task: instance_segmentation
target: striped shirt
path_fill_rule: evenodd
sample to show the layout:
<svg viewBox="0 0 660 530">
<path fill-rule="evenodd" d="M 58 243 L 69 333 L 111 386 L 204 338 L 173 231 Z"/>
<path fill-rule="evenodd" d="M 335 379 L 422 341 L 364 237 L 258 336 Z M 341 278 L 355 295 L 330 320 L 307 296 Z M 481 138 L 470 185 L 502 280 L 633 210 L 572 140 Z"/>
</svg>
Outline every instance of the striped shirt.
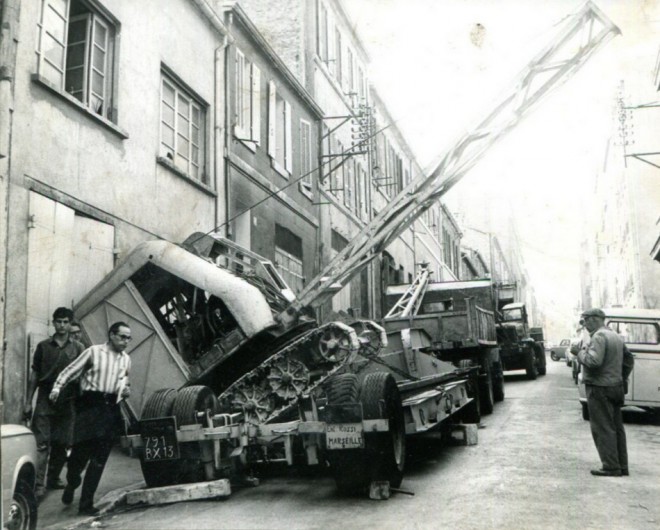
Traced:
<svg viewBox="0 0 660 530">
<path fill-rule="evenodd" d="M 109 343 L 90 346 L 75 360 L 62 371 L 55 382 L 53 390 L 59 390 L 70 381 L 80 377 L 80 386 L 82 391 L 92 391 L 115 394 L 119 394 L 122 386 L 128 385 L 128 375 L 131 365 L 131 360 L 128 354 L 124 352 L 118 353 L 113 350 Z"/>
</svg>

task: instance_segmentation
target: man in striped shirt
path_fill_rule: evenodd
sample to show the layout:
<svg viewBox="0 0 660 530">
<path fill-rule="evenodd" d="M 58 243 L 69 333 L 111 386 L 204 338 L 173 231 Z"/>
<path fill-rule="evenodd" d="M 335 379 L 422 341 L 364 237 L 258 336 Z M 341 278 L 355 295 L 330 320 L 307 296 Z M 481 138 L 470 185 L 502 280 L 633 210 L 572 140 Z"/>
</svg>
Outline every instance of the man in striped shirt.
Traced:
<svg viewBox="0 0 660 530">
<path fill-rule="evenodd" d="M 125 322 L 115 322 L 109 329 L 107 343 L 92 346 L 84 351 L 79 357 L 65 368 L 56 379 L 50 394 L 51 401 L 57 402 L 61 389 L 70 381 L 79 378 L 81 394 L 75 401 L 76 415 L 73 446 L 67 465 L 67 483 L 62 496 L 62 502 L 67 505 L 72 503 L 75 490 L 82 482 L 82 487 L 79 505 L 79 515 L 97 515 L 98 509 L 93 506 L 93 499 L 115 439 L 121 434 L 123 424 L 118 401 L 127 398 L 130 394 L 128 375 L 131 364 L 130 356 L 124 351 L 132 337 L 130 328 Z M 88 464 L 83 482 L 80 477 Z"/>
</svg>

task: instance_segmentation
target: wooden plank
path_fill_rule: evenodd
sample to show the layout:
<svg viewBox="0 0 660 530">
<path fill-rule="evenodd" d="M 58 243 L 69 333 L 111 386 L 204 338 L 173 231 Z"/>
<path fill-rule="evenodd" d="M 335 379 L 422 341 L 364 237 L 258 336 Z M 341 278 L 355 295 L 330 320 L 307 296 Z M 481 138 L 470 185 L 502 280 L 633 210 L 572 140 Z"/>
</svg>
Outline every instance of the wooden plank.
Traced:
<svg viewBox="0 0 660 530">
<path fill-rule="evenodd" d="M 231 489 L 229 479 L 221 479 L 215 481 L 176 485 L 154 488 L 141 489 L 128 492 L 126 498 L 127 505 L 145 504 L 150 505 L 156 505 L 202 499 L 207 499 L 219 497 L 228 497 L 231 493 Z"/>
</svg>

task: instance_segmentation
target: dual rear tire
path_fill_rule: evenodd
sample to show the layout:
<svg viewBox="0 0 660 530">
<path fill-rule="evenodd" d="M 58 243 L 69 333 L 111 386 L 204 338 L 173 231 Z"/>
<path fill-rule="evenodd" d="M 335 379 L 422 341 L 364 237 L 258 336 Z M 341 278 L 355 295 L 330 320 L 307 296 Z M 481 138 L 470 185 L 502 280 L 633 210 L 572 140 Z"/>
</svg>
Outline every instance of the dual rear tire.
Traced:
<svg viewBox="0 0 660 530">
<path fill-rule="evenodd" d="M 210 411 L 213 415 L 217 409 L 217 400 L 210 388 L 203 386 L 190 386 L 177 391 L 173 389 L 160 389 L 153 393 L 144 404 L 141 419 L 147 419 L 174 416 L 178 427 L 197 423 L 197 413 Z M 201 449 L 198 443 L 180 444 L 180 459 L 146 462 L 141 457 L 140 462 L 143 476 L 148 487 L 157 487 L 188 482 L 195 482 L 205 480 L 205 475 L 201 455 Z"/>
<path fill-rule="evenodd" d="M 388 481 L 391 487 L 398 488 L 403 478 L 406 451 L 405 428 L 401 399 L 397 385 L 391 374 L 384 372 L 377 372 L 366 375 L 360 387 L 357 377 L 353 374 L 343 374 L 330 380 L 326 391 L 329 405 L 340 405 L 358 402 L 362 405 L 363 419 L 388 419 L 389 429 L 384 432 L 364 432 L 364 448 L 358 449 L 329 450 L 327 455 L 331 470 L 339 491 L 344 494 L 356 494 L 365 491 L 373 481 Z"/>
</svg>

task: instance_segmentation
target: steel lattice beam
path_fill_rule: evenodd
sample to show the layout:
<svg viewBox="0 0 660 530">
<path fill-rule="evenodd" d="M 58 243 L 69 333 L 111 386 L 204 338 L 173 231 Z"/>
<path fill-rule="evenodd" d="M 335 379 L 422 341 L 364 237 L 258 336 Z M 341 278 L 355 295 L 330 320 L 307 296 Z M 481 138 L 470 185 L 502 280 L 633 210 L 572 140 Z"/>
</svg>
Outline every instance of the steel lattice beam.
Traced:
<svg viewBox="0 0 660 530">
<path fill-rule="evenodd" d="M 542 97 L 572 76 L 596 50 L 621 31 L 591 2 L 587 2 L 583 8 L 568 20 L 564 28 L 527 66 L 514 81 L 513 87 L 486 118 L 471 131 L 462 136 L 430 174 L 416 179 L 407 186 L 374 218 L 337 254 L 318 276 L 311 280 L 282 318 L 291 320 L 303 306 L 310 305 L 319 306 L 348 282 L 453 186 L 472 168 L 485 152 L 516 125 Z"/>
</svg>

